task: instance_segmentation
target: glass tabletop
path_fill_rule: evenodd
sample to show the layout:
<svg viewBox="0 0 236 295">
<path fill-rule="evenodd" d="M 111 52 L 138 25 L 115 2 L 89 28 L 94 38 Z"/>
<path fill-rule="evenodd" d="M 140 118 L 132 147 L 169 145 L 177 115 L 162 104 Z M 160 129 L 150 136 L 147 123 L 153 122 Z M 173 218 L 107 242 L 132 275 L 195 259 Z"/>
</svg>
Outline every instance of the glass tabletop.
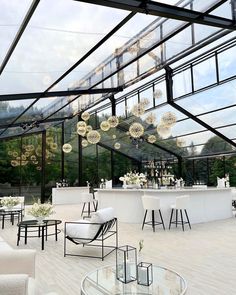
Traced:
<svg viewBox="0 0 236 295">
<path fill-rule="evenodd" d="M 160 266 L 153 266 L 153 283 L 149 287 L 140 285 L 138 285 L 136 281 L 126 284 L 124 284 L 116 279 L 116 270 L 115 266 L 105 266 L 107 267 L 100 268 L 90 273 L 82 280 L 81 287 L 81 295 L 119 295 L 124 295 L 132 294 L 143 295 L 147 294 L 152 295 L 181 295 L 186 294 L 187 284 L 184 278 L 174 271 L 168 269 Z"/>
<path fill-rule="evenodd" d="M 14 208 L 9 209 L 11 208 L 3 208 L 5 209 L 0 208 L 0 213 L 1 215 L 5 215 L 15 213 L 19 213 L 23 211 L 23 209 L 17 208 L 14 209 Z"/>
<path fill-rule="evenodd" d="M 49 219 L 51 220 L 44 220 L 42 221 L 44 222 L 40 223 L 39 224 L 37 220 L 26 220 L 19 223 L 18 226 L 25 226 L 32 227 L 47 226 L 51 226 L 56 225 L 62 223 L 62 221 L 60 220 L 53 220 Z"/>
</svg>

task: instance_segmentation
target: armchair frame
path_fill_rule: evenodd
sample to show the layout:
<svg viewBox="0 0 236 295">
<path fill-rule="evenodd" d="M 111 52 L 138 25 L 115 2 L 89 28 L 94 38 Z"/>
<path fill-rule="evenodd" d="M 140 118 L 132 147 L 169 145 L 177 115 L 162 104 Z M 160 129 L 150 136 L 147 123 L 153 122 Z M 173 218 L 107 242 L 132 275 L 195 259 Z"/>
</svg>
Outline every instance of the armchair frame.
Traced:
<svg viewBox="0 0 236 295">
<path fill-rule="evenodd" d="M 90 223 L 90 225 L 100 225 L 99 229 L 95 235 L 92 239 L 71 237 L 67 235 L 66 229 L 66 225 L 69 224 L 86 224 L 86 222 L 65 222 L 64 233 L 64 257 L 67 256 L 77 256 L 91 258 L 98 258 L 102 260 L 103 261 L 105 257 L 112 253 L 118 246 L 118 229 L 117 218 L 114 218 L 104 223 Z M 71 241 L 72 242 L 77 245 L 88 246 L 97 247 L 101 248 L 101 255 L 99 256 L 88 255 L 76 254 L 68 253 L 67 250 L 67 240 Z M 115 235 L 115 246 L 113 245 L 105 245 L 105 241 L 111 237 L 113 237 L 111 236 Z M 105 252 L 105 248 L 110 248 L 110 249 L 106 254 Z"/>
</svg>

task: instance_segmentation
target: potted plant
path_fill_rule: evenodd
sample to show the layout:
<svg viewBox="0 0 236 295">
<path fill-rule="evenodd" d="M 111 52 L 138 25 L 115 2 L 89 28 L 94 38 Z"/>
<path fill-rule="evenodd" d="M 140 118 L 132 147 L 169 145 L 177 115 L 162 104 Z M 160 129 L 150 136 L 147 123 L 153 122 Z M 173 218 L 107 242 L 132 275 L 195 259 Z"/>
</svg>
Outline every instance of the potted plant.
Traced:
<svg viewBox="0 0 236 295">
<path fill-rule="evenodd" d="M 14 197 L 10 196 L 8 197 L 3 197 L 3 198 L 0 202 L 2 206 L 7 207 L 8 210 L 11 210 L 12 208 L 20 203 L 20 199 L 18 197 Z"/>
<path fill-rule="evenodd" d="M 27 211 L 27 213 L 35 217 L 38 221 L 38 223 L 42 223 L 45 218 L 50 216 L 51 214 L 56 213 L 53 210 L 53 206 L 49 203 L 43 203 L 37 202 L 39 203 L 34 203 L 31 208 Z"/>
</svg>

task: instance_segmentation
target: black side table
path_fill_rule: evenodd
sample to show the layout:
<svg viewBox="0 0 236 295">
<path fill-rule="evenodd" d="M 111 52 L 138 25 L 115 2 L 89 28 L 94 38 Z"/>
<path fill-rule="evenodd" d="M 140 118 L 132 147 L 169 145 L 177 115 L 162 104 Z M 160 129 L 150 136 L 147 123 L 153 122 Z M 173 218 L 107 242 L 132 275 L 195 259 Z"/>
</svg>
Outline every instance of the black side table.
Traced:
<svg viewBox="0 0 236 295">
<path fill-rule="evenodd" d="M 44 241 L 47 240 L 47 237 L 53 235 L 55 236 L 55 240 L 57 241 L 58 234 L 62 231 L 56 227 L 63 222 L 60 220 L 44 220 L 41 224 L 40 222 L 39 224 L 37 220 L 28 220 L 24 221 L 18 223 L 17 245 L 18 246 L 19 246 L 20 238 L 24 238 L 24 243 L 27 244 L 27 239 L 30 238 L 36 237 L 40 238 L 41 236 L 41 249 L 44 250 Z M 48 227 L 51 227 L 49 226 L 54 226 L 54 232 L 49 234 L 48 233 Z M 37 235 L 33 234 L 37 232 Z"/>
<path fill-rule="evenodd" d="M 22 222 L 22 213 L 23 209 L 0 209 L 0 216 L 2 223 L 2 229 L 4 229 L 5 223 L 5 217 L 8 216 L 10 217 L 10 222 L 11 220 L 12 225 L 14 225 L 14 221 L 15 215 L 18 219 L 18 224 L 21 220 Z"/>
</svg>

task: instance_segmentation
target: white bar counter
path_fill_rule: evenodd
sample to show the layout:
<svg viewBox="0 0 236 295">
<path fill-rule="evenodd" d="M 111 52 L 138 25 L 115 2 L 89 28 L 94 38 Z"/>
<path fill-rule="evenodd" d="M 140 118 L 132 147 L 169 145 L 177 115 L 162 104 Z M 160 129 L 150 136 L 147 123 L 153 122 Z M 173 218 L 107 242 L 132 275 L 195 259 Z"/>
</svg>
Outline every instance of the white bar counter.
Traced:
<svg viewBox="0 0 236 295">
<path fill-rule="evenodd" d="M 87 193 L 89 192 L 88 187 L 61 187 L 59 188 L 52 188 L 52 203 L 53 205 L 62 204 L 78 204 L 82 202 L 81 198 L 81 194 L 83 193 Z"/>
<path fill-rule="evenodd" d="M 212 187 L 206 188 L 194 188 L 168 189 L 125 189 L 121 188 L 105 189 L 98 189 L 97 196 L 99 203 L 99 208 L 110 207 L 114 207 L 116 216 L 120 222 L 133 223 L 137 223 L 141 224 L 144 216 L 144 211 L 141 197 L 145 194 L 151 195 L 161 199 L 162 213 L 166 228 L 168 227 L 171 210 L 170 205 L 175 203 L 175 197 L 187 194 L 190 196 L 190 202 L 188 212 L 191 224 L 230 218 L 232 217 L 232 195 L 231 188 L 216 188 Z M 159 219 L 159 214 L 156 215 Z"/>
</svg>

